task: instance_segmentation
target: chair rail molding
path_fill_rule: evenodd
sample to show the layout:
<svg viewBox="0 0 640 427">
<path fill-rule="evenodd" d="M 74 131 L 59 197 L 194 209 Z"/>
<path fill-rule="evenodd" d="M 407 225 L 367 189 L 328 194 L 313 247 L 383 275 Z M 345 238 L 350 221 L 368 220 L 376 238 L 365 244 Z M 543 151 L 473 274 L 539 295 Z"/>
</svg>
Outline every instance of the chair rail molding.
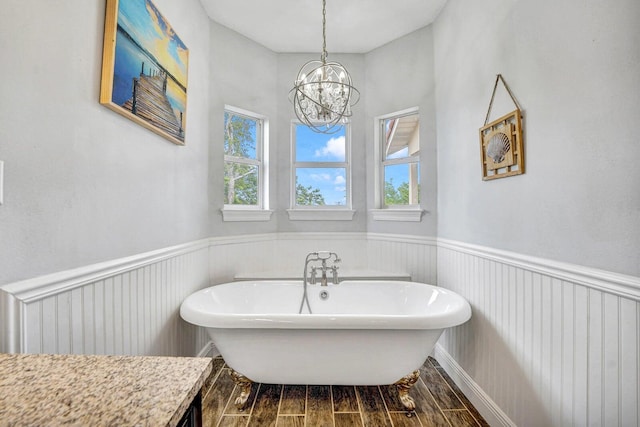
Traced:
<svg viewBox="0 0 640 427">
<path fill-rule="evenodd" d="M 80 287 L 92 283 L 157 263 L 161 261 L 210 247 L 209 238 L 139 254 L 73 269 L 45 275 L 0 286 L 0 290 L 12 295 L 16 299 L 25 303 L 29 303 Z"/>
<path fill-rule="evenodd" d="M 631 276 L 593 268 L 536 257 L 498 249 L 446 239 L 438 238 L 437 243 L 438 248 L 446 248 L 482 258 L 495 261 L 515 267 L 584 286 L 601 291 L 637 301 L 640 301 L 640 277 Z"/>
</svg>

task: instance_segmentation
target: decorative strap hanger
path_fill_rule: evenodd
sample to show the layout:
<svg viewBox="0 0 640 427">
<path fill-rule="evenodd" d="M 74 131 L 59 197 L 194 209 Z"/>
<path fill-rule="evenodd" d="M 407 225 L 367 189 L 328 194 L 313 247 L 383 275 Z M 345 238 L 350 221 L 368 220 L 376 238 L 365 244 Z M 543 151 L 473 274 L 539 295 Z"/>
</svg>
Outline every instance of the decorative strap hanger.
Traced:
<svg viewBox="0 0 640 427">
<path fill-rule="evenodd" d="M 503 86 L 504 86 L 516 107 L 520 112 L 521 110 L 520 106 L 512 93 L 510 89 L 504 80 L 501 74 L 497 74 L 491 98 L 486 116 L 484 124 L 486 126 L 488 122 L 497 87 L 499 81 L 502 81 Z"/>
</svg>

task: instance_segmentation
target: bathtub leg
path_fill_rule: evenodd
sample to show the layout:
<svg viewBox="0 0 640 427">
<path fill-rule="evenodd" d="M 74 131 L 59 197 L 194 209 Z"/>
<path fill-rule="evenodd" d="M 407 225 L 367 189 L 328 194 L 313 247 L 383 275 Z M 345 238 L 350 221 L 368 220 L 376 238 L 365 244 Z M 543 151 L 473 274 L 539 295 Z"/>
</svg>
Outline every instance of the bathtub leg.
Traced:
<svg viewBox="0 0 640 427">
<path fill-rule="evenodd" d="M 400 400 L 407 411 L 407 416 L 411 417 L 414 411 L 416 406 L 414 400 L 409 394 L 411 387 L 417 382 L 420 372 L 417 370 L 412 373 L 404 377 L 395 384 L 398 390 Z"/>
<path fill-rule="evenodd" d="M 230 374 L 235 384 L 240 388 L 241 392 L 239 397 L 235 401 L 236 407 L 240 410 L 244 410 L 250 394 L 251 392 L 252 381 L 243 375 L 231 369 Z"/>
</svg>

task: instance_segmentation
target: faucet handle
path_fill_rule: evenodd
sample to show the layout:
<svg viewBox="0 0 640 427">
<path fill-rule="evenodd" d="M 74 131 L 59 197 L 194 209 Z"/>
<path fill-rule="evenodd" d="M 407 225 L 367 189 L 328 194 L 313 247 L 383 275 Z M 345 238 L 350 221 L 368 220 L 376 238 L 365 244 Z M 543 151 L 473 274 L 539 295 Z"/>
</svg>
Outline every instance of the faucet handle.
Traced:
<svg viewBox="0 0 640 427">
<path fill-rule="evenodd" d="M 315 266 L 312 266 L 310 275 L 309 284 L 316 284 L 316 277 L 317 273 L 316 268 Z"/>
<path fill-rule="evenodd" d="M 334 284 L 338 284 L 339 282 L 338 275 L 338 271 L 339 267 L 335 265 L 334 264 L 331 268 L 332 272 L 332 283 Z"/>
</svg>

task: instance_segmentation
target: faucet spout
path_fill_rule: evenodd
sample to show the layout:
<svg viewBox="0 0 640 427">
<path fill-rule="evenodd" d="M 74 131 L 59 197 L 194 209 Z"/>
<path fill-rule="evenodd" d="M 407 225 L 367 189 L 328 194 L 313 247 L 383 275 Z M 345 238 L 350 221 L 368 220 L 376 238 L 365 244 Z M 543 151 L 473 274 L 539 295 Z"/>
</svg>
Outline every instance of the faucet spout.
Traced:
<svg viewBox="0 0 640 427">
<path fill-rule="evenodd" d="M 321 265 L 322 263 L 321 272 L 322 270 L 321 282 L 321 286 L 327 286 L 327 276 L 326 271 L 327 273 L 327 266 L 326 261 L 327 260 L 323 259 Z"/>
</svg>

